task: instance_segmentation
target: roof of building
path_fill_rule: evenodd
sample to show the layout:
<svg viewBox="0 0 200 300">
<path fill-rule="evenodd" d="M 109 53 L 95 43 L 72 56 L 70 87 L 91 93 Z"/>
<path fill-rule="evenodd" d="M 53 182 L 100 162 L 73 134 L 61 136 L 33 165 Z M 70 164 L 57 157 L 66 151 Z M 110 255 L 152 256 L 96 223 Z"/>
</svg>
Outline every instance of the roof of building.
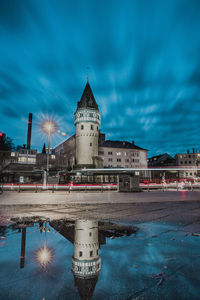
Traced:
<svg viewBox="0 0 200 300">
<path fill-rule="evenodd" d="M 81 108 L 90 108 L 99 110 L 98 107 L 98 106 L 95 100 L 92 90 L 88 81 L 87 81 L 86 85 L 80 100 L 78 103 L 78 109 Z"/>
<path fill-rule="evenodd" d="M 104 147 L 117 148 L 132 149 L 143 150 L 148 151 L 148 150 L 135 145 L 136 144 L 131 143 L 127 141 L 120 141 L 104 140 L 106 141 L 102 141 L 99 145 L 99 147 Z"/>
<path fill-rule="evenodd" d="M 167 165 L 165 166 L 171 165 L 175 165 L 176 161 L 176 160 L 167 153 L 163 153 L 165 154 L 159 154 L 161 155 L 154 156 L 148 159 L 148 165 L 153 166 L 158 166 Z"/>
</svg>

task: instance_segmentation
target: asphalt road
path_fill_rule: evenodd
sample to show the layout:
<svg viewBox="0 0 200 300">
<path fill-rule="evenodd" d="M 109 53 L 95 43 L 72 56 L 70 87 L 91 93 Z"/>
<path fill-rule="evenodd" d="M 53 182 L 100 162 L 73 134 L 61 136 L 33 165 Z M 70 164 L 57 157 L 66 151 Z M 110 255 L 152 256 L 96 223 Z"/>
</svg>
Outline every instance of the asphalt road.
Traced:
<svg viewBox="0 0 200 300">
<path fill-rule="evenodd" d="M 57 192 L 53 193 L 49 192 L 34 193 L 26 192 L 19 193 L 15 192 L 4 192 L 0 197 L 0 208 L 1 218 L 20 217 L 28 217 L 35 216 L 52 219 L 58 219 L 62 218 L 73 219 L 83 218 L 87 219 L 131 221 L 136 222 L 147 222 L 154 221 L 182 223 L 200 228 L 200 192 L 185 191 L 179 192 L 152 192 L 130 193 L 105 192 L 103 193 L 75 193 Z"/>
</svg>

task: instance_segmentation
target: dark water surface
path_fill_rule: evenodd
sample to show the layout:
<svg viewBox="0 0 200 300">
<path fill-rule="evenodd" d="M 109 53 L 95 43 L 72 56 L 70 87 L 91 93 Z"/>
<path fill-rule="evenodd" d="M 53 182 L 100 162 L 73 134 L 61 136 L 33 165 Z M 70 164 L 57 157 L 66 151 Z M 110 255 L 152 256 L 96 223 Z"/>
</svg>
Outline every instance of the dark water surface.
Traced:
<svg viewBox="0 0 200 300">
<path fill-rule="evenodd" d="M 200 299 L 200 237 L 186 232 L 181 225 L 154 223 L 124 224 L 83 220 L 74 221 L 60 220 L 48 222 L 28 219 L 22 221 L 16 220 L 11 224 L 0 226 L 0 299 L 52 300 L 59 299 L 97 299 L 102 300 L 119 299 Z"/>
</svg>

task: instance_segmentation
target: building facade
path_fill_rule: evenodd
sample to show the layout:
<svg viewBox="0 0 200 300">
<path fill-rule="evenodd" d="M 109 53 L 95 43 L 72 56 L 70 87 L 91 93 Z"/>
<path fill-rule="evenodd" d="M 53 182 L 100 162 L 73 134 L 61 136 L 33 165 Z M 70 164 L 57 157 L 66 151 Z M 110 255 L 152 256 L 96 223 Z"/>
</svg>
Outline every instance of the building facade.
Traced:
<svg viewBox="0 0 200 300">
<path fill-rule="evenodd" d="M 147 150 L 142 148 L 135 145 L 133 141 L 132 143 L 125 141 L 119 141 L 105 140 L 105 134 L 101 134 L 102 137 L 100 138 L 99 145 L 99 150 L 98 155 L 102 158 L 103 162 L 103 167 L 106 168 L 147 168 Z"/>
<path fill-rule="evenodd" d="M 176 154 L 175 157 L 177 166 L 185 168 L 188 168 L 188 170 L 186 170 L 180 171 L 180 177 L 185 177 L 183 178 L 191 177 L 195 177 L 198 175 L 198 171 L 197 169 L 200 165 L 200 152 L 195 152 L 195 150 L 194 148 L 191 154 L 189 150 L 187 150 L 187 153 Z"/>
</svg>

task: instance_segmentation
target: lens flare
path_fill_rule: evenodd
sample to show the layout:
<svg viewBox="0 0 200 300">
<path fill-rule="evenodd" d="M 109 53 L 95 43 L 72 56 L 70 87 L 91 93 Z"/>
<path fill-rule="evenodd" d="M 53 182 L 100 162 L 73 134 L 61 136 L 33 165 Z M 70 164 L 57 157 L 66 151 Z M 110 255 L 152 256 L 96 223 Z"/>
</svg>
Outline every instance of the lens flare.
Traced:
<svg viewBox="0 0 200 300">
<path fill-rule="evenodd" d="M 51 120 L 44 120 L 41 125 L 43 131 L 48 134 L 52 134 L 56 132 L 57 128 L 57 126 L 55 122 Z"/>
<path fill-rule="evenodd" d="M 43 267 L 47 266 L 47 264 L 49 264 L 52 260 L 53 255 L 51 250 L 45 246 L 41 248 L 36 252 L 36 258 L 40 265 Z"/>
</svg>

